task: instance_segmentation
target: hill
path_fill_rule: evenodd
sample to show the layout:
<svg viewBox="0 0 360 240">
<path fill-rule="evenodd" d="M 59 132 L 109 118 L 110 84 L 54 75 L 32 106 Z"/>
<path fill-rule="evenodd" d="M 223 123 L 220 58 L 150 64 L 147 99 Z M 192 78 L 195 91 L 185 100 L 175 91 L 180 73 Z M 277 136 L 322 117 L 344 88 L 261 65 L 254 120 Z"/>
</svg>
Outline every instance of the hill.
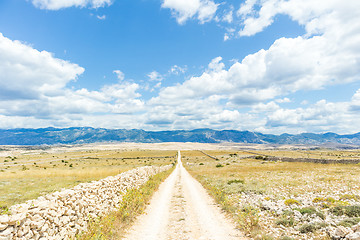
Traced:
<svg viewBox="0 0 360 240">
<path fill-rule="evenodd" d="M 0 129 L 0 145 L 41 145 L 45 144 L 49 145 L 60 144 L 77 144 L 101 142 L 141 142 L 145 143 L 166 142 L 189 142 L 212 143 L 230 142 L 243 143 L 268 144 L 310 144 L 314 145 L 331 143 L 338 144 L 351 144 L 360 145 L 360 133 L 348 135 L 341 135 L 334 133 L 314 134 L 316 133 L 288 134 L 274 135 L 248 131 L 226 130 L 199 129 L 193 130 L 157 131 L 149 131 L 134 129 L 129 130 L 123 129 L 111 129 L 84 127 L 76 127 L 72 128 L 50 128 L 28 129 Z"/>
</svg>

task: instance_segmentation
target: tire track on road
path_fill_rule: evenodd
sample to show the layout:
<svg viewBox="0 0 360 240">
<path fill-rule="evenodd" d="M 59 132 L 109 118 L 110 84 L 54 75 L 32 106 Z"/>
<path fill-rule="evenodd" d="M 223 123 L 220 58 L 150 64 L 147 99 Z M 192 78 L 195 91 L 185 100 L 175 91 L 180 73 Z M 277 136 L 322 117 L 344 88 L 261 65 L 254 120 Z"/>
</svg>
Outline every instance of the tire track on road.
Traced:
<svg viewBox="0 0 360 240">
<path fill-rule="evenodd" d="M 181 160 L 181 154 L 179 150 L 178 155 L 178 163 L 173 173 L 160 185 L 159 189 L 154 195 L 144 214 L 140 216 L 126 234 L 124 239 L 131 240 L 225 240 L 246 239 L 240 231 L 235 228 L 231 220 L 227 218 L 199 182 L 192 177 L 182 165 Z"/>
</svg>

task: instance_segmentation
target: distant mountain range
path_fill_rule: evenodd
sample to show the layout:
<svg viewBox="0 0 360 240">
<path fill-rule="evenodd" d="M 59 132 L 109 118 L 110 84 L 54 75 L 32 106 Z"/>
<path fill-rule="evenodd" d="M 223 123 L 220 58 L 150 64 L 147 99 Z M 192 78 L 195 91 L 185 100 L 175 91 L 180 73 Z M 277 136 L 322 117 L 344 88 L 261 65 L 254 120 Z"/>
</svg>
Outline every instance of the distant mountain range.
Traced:
<svg viewBox="0 0 360 240">
<path fill-rule="evenodd" d="M 189 142 L 212 143 L 230 142 L 241 143 L 272 144 L 304 144 L 317 145 L 329 143 L 340 144 L 347 144 L 360 145 L 360 133 L 348 135 L 340 135 L 333 133 L 318 134 L 310 133 L 305 133 L 293 135 L 289 134 L 274 135 L 248 131 L 224 130 L 201 129 L 191 130 L 157 131 L 153 131 L 135 130 L 94 128 L 86 127 L 74 128 L 52 128 L 30 129 L 0 129 L 0 145 L 39 145 L 70 144 L 77 144 L 103 142 L 141 142 L 146 143 L 169 142 Z"/>
</svg>

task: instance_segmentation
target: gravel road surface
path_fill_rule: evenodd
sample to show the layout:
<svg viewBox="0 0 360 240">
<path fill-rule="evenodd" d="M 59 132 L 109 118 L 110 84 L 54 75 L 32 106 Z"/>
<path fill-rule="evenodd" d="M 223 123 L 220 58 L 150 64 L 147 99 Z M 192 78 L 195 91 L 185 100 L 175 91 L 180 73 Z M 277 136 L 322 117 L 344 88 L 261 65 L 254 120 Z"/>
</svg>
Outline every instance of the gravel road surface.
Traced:
<svg viewBox="0 0 360 240">
<path fill-rule="evenodd" d="M 202 186 L 202 185 L 191 176 L 182 165 L 181 160 L 181 154 L 179 150 L 178 157 L 178 162 L 175 170 L 160 186 L 158 191 L 154 195 L 144 214 L 139 217 L 131 229 L 129 229 L 124 238 L 128 240 L 223 240 L 246 239 L 241 232 L 236 229 L 230 219 L 227 218 Z"/>
</svg>

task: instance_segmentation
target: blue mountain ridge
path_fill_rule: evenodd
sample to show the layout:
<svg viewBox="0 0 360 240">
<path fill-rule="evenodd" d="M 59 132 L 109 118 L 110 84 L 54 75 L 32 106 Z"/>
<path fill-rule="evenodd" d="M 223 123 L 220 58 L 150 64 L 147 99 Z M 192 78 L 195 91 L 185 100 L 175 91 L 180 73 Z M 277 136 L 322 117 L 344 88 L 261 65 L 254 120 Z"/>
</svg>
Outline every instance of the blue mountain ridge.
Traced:
<svg viewBox="0 0 360 240">
<path fill-rule="evenodd" d="M 42 128 L 34 129 L 28 128 L 6 129 L 0 129 L 0 145 L 44 145 L 67 144 L 78 144 L 104 142 L 135 142 L 148 143 L 171 142 L 188 142 L 211 143 L 221 143 L 226 142 L 243 143 L 266 144 L 324 144 L 328 143 L 360 145 L 360 133 L 343 135 L 332 133 L 314 134 L 316 133 L 288 134 L 274 135 L 248 131 L 226 130 L 199 129 L 191 130 L 153 131 L 147 131 L 139 129 L 113 129 L 82 127 L 72 127 L 70 128 Z"/>
</svg>

